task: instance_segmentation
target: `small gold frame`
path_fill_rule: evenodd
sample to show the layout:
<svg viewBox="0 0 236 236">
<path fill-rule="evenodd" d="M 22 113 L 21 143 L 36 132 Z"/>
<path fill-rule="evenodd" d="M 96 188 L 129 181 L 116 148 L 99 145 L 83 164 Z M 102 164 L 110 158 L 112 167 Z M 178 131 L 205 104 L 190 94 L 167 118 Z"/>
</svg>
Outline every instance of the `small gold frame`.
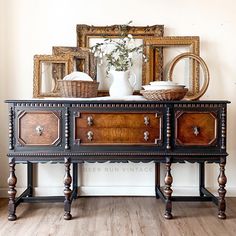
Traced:
<svg viewBox="0 0 236 236">
<path fill-rule="evenodd" d="M 59 91 L 59 89 L 57 85 L 57 80 L 62 79 L 64 76 L 69 74 L 69 63 L 70 57 L 67 55 L 35 55 L 34 58 L 34 67 L 33 88 L 33 97 L 35 98 L 50 97 L 56 97 L 60 96 Z M 51 70 L 52 76 L 51 78 L 54 82 L 54 86 L 51 91 L 47 92 L 42 92 L 42 87 L 43 83 L 42 79 L 42 63 L 51 63 L 52 65 L 52 72 Z M 61 66 L 64 65 L 63 67 Z"/>
<path fill-rule="evenodd" d="M 144 52 L 148 58 L 148 62 L 143 65 L 145 73 L 144 76 L 146 81 L 152 81 L 152 78 L 155 78 L 155 80 L 163 80 L 163 67 L 158 66 L 163 64 L 163 60 L 162 53 L 155 53 L 159 50 L 162 51 L 164 47 L 170 47 L 189 46 L 189 52 L 199 56 L 200 41 L 199 36 L 167 36 L 165 37 L 158 37 L 148 38 L 144 40 Z M 199 64 L 195 61 L 191 59 L 192 76 L 192 80 L 190 80 L 189 90 L 187 96 L 192 96 L 198 93 L 200 85 L 199 84 Z"/>
<path fill-rule="evenodd" d="M 95 80 L 96 80 L 96 59 L 93 55 L 88 48 L 81 48 L 77 49 L 76 47 L 55 47 L 55 45 L 52 49 L 53 54 L 56 55 L 67 55 L 70 57 L 69 68 L 70 73 L 74 71 L 75 64 L 76 63 L 78 63 L 76 66 L 76 68 L 80 71 L 84 72 L 88 74 Z M 75 62 L 75 58 L 77 59 L 76 62 Z"/>
</svg>

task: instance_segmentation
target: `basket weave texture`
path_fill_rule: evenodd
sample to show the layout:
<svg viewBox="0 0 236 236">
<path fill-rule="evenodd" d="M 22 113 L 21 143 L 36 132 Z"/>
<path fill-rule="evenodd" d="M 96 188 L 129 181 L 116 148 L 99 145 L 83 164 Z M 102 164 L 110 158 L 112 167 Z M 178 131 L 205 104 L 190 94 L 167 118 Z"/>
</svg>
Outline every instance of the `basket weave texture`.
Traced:
<svg viewBox="0 0 236 236">
<path fill-rule="evenodd" d="M 147 100 L 164 101 L 180 100 L 184 98 L 184 97 L 188 91 L 187 87 L 182 89 L 172 89 L 154 90 L 141 90 L 140 92 Z"/>
<path fill-rule="evenodd" d="M 58 84 L 60 92 L 60 95 L 63 97 L 79 97 L 84 98 L 97 97 L 98 88 L 99 82 L 95 81 L 87 81 L 69 80 L 58 80 Z"/>
</svg>

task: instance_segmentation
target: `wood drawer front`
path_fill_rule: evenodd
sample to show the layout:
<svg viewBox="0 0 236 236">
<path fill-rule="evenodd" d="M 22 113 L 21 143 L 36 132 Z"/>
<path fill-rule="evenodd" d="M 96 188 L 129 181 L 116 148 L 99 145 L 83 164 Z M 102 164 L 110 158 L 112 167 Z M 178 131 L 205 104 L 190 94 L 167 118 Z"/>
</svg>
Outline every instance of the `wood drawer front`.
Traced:
<svg viewBox="0 0 236 236">
<path fill-rule="evenodd" d="M 42 145 L 57 145 L 60 138 L 60 120 L 57 112 L 47 111 L 24 111 L 19 115 L 18 120 L 18 140 L 20 144 L 24 146 L 29 145 L 33 145 L 37 146 Z"/>
<path fill-rule="evenodd" d="M 79 117 L 75 117 L 75 140 L 77 140 L 77 143 L 90 145 L 89 144 L 142 144 L 158 144 L 161 140 L 161 116 L 154 113 L 88 113 L 80 113 Z M 89 116 L 92 123 L 88 124 Z"/>
<path fill-rule="evenodd" d="M 209 146 L 214 145 L 216 141 L 217 133 L 217 121 L 216 114 L 213 112 L 188 112 L 182 111 L 184 112 L 177 112 L 176 114 L 175 127 L 175 139 L 176 145 L 180 145 L 184 146 L 186 145 Z"/>
<path fill-rule="evenodd" d="M 92 122 L 91 127 L 102 128 L 125 128 L 123 127 L 129 128 L 150 127 L 157 127 L 157 124 L 159 124 L 159 118 L 157 114 L 155 113 L 101 113 L 79 113 L 77 118 L 76 116 L 76 127 L 83 128 L 89 127 L 88 120 L 92 118 Z M 145 124 L 145 120 L 147 120 L 146 123 L 148 124 Z"/>
</svg>

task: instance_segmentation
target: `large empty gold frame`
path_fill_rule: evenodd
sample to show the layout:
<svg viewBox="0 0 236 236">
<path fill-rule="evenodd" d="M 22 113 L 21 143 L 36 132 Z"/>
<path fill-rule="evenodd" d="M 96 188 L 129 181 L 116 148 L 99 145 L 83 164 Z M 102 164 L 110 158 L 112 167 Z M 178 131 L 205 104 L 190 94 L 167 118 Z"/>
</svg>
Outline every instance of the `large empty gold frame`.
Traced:
<svg viewBox="0 0 236 236">
<path fill-rule="evenodd" d="M 78 24 L 77 27 L 77 48 L 83 47 L 87 47 L 87 49 L 90 45 L 90 39 L 99 38 L 117 38 L 121 37 L 122 33 L 122 32 L 128 34 L 132 34 L 134 38 L 139 39 L 143 39 L 143 40 L 150 37 L 163 37 L 164 27 L 163 25 L 141 26 L 131 26 L 123 25 L 101 26 L 91 26 L 82 24 Z M 143 70 L 147 67 L 144 68 L 143 66 L 142 71 L 142 85 L 147 84 L 151 81 L 154 79 L 152 78 L 143 76 L 147 73 Z M 108 91 L 98 91 L 99 96 L 108 95 Z M 157 55 L 160 59 L 162 56 L 162 51 L 159 50 L 158 53 L 161 55 Z M 145 64 L 144 62 L 143 65 Z M 162 66 L 161 64 L 160 67 Z"/>
<path fill-rule="evenodd" d="M 199 56 L 199 36 L 167 36 L 165 37 L 158 37 L 148 38 L 144 40 L 144 49 L 145 53 L 148 58 L 148 62 L 143 65 L 145 73 L 144 78 L 145 81 L 152 81 L 152 78 L 155 78 L 155 80 L 165 80 L 168 78 L 163 78 L 163 67 L 158 66 L 163 64 L 163 60 L 162 53 L 157 53 L 159 49 L 161 51 L 166 47 L 178 47 L 185 46 L 183 47 L 189 46 L 189 52 Z M 200 85 L 199 78 L 199 64 L 195 61 L 191 59 L 190 64 L 191 78 L 189 82 L 189 90 L 186 97 L 191 97 L 198 93 Z"/>
<path fill-rule="evenodd" d="M 34 58 L 34 67 L 33 88 L 33 97 L 37 98 L 44 97 L 56 97 L 60 96 L 59 91 L 59 89 L 57 85 L 57 80 L 63 79 L 64 76 L 70 73 L 69 68 L 69 66 L 71 58 L 67 55 L 59 55 L 61 56 L 53 55 L 35 55 Z M 49 87 L 47 88 L 44 87 Z"/>
</svg>

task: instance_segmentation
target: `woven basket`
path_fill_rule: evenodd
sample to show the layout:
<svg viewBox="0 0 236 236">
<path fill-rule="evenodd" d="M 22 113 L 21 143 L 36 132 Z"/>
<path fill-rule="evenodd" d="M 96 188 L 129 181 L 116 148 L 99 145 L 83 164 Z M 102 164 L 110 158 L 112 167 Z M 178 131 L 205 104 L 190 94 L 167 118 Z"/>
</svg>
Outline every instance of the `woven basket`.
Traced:
<svg viewBox="0 0 236 236">
<path fill-rule="evenodd" d="M 186 94 L 188 90 L 187 88 L 182 88 L 184 89 L 174 89 L 156 90 L 141 90 L 140 92 L 147 100 L 164 101 L 180 100 L 183 99 Z"/>
<path fill-rule="evenodd" d="M 93 97 L 97 97 L 97 94 L 99 82 L 95 81 L 86 81 L 68 80 L 57 80 L 60 92 L 60 95 L 63 97 L 77 97 L 86 98 Z"/>
</svg>

